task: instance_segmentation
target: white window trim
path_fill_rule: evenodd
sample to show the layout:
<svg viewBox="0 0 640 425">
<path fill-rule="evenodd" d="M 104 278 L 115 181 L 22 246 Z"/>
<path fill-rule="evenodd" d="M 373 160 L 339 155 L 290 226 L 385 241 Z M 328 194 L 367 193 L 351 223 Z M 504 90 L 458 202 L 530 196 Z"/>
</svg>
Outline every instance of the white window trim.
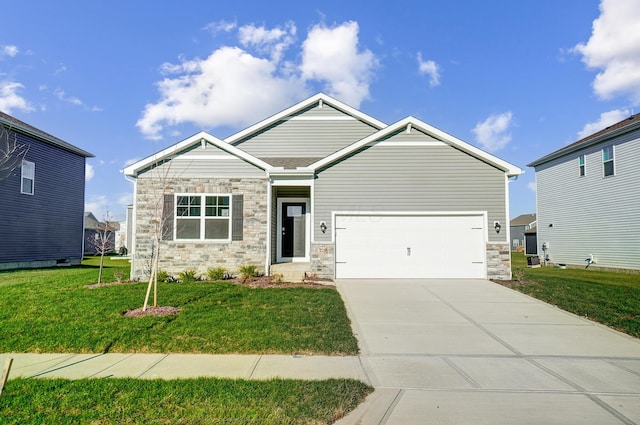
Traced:
<svg viewBox="0 0 640 425">
<path fill-rule="evenodd" d="M 578 156 L 578 168 L 579 174 L 578 172 L 579 177 L 586 177 L 586 155 L 584 154 L 582 154 Z M 581 168 L 581 166 L 584 170 L 584 174 L 580 174 Z M 580 161 L 580 160 L 582 159 L 582 165 Z"/>
<path fill-rule="evenodd" d="M 21 189 L 21 194 L 34 195 L 35 191 L 35 163 L 30 161 L 23 160 L 21 167 L 21 179 L 20 183 Z M 24 178 L 30 179 L 32 183 L 31 186 L 31 193 L 24 190 Z M 30 176 L 25 174 L 25 165 L 31 165 L 33 171 Z"/>
<path fill-rule="evenodd" d="M 232 219 L 233 211 L 233 202 L 231 193 L 176 193 L 174 196 L 174 205 L 173 240 L 178 242 L 209 243 L 227 243 L 232 241 L 232 231 L 233 224 Z M 229 198 L 229 216 L 222 218 L 209 217 L 208 219 L 228 219 L 229 224 L 228 237 L 224 239 L 205 239 L 205 222 L 207 218 L 204 214 L 206 210 L 206 197 L 215 197 L 225 196 Z M 177 199 L 179 197 L 186 197 L 188 196 L 192 197 L 197 196 L 201 198 L 201 214 L 199 218 L 189 217 L 180 217 L 177 213 L 178 204 Z M 200 238 L 196 239 L 182 239 L 178 238 L 178 219 L 195 220 L 200 220 Z"/>
<path fill-rule="evenodd" d="M 613 145 L 609 145 L 602 148 L 601 151 L 602 170 L 602 174 L 603 178 L 605 178 L 612 177 L 616 175 L 615 156 L 615 146 Z M 613 166 L 613 170 L 612 174 L 609 175 L 605 175 L 605 163 L 607 162 L 611 162 Z M 604 159 L 604 152 L 606 148 L 607 148 L 610 147 L 612 152 L 611 159 L 610 159 L 606 161 Z"/>
</svg>

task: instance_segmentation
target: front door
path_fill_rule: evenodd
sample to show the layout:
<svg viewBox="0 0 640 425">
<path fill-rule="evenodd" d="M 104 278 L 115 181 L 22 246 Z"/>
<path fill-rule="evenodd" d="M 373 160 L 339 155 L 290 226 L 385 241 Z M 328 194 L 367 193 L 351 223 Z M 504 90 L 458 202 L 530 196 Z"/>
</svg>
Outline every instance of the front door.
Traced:
<svg viewBox="0 0 640 425">
<path fill-rule="evenodd" d="M 296 258 L 306 257 L 306 202 L 282 202 L 282 219 L 280 224 L 281 230 L 281 250 L 280 257 L 285 258 Z"/>
</svg>

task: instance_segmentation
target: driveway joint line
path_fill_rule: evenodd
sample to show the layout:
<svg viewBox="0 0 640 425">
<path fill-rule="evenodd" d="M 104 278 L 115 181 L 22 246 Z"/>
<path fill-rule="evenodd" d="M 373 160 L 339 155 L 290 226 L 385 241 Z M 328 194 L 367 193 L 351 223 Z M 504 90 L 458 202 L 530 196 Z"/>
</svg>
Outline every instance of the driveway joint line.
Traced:
<svg viewBox="0 0 640 425">
<path fill-rule="evenodd" d="M 405 392 L 404 388 L 399 390 L 395 397 L 386 410 L 384 415 L 379 423 L 379 425 L 383 425 L 387 423 L 391 416 L 397 405 L 400 401 Z"/>
<path fill-rule="evenodd" d="M 593 395 L 589 394 L 585 394 L 586 398 L 587 397 L 597 405 L 625 424 L 628 425 L 637 425 L 636 423 L 628 418 L 610 405 Z"/>
<path fill-rule="evenodd" d="M 263 357 L 263 355 L 258 355 L 256 359 L 254 360 L 252 365 L 246 375 L 245 374 L 246 379 L 253 379 L 253 376 L 257 368 Z"/>
<path fill-rule="evenodd" d="M 78 364 L 86 362 L 99 357 L 103 356 L 105 354 L 97 354 L 97 355 L 72 363 L 63 366 L 51 368 L 37 374 L 31 376 L 31 378 L 35 378 L 44 375 L 60 370 L 78 365 Z M 63 360 L 54 366 L 57 366 L 65 362 Z M 72 359 L 78 355 L 73 355 L 67 359 Z"/>
<path fill-rule="evenodd" d="M 617 363 L 616 362 L 615 360 L 603 360 L 605 361 L 611 365 L 615 367 L 637 376 L 640 376 L 640 372 Z M 640 360 L 640 359 L 633 359 L 636 360 Z"/>
<path fill-rule="evenodd" d="M 460 375 L 474 388 L 481 388 L 481 385 L 480 385 L 469 375 L 460 367 L 452 360 L 448 357 L 443 357 L 443 361 L 447 364 L 452 368 Z"/>
</svg>

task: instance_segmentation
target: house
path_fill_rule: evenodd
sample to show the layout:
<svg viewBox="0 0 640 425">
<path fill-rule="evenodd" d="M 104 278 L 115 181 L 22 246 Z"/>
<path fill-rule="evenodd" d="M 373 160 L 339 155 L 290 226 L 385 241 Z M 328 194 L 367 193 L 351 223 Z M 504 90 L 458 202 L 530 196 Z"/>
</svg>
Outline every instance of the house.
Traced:
<svg viewBox="0 0 640 425">
<path fill-rule="evenodd" d="M 46 267 L 61 264 L 79 264 L 83 256 L 83 223 L 85 180 L 85 160 L 93 155 L 0 111 L 0 123 L 2 127 L 2 140 L 21 147 L 21 156 L 9 172 L 0 179 L 0 234 L 2 238 L 0 245 L 0 269 Z"/>
<path fill-rule="evenodd" d="M 285 265 L 295 265 L 302 272 L 330 278 L 429 278 L 510 278 L 508 188 L 509 177 L 519 175 L 522 170 L 412 116 L 388 125 L 326 95 L 320 93 L 223 140 L 203 131 L 124 169 L 124 174 L 135 181 L 132 278 L 147 278 L 153 236 L 161 226 L 163 245 L 159 268 L 173 274 L 192 267 L 202 272 L 218 265 L 234 272 L 242 264 L 254 264 L 267 274 L 283 271 Z"/>
<path fill-rule="evenodd" d="M 515 218 L 510 221 L 511 243 L 511 249 L 515 251 L 520 249 L 524 249 L 525 243 L 525 232 L 529 230 L 536 225 L 536 214 L 524 214 Z"/>
<path fill-rule="evenodd" d="M 538 250 L 550 263 L 587 266 L 588 265 L 625 269 L 640 269 L 640 144 L 640 114 L 636 114 L 613 125 L 551 153 L 528 165 L 535 168 L 537 191 L 537 230 Z"/>
<path fill-rule="evenodd" d="M 113 253 L 117 250 L 116 239 L 116 234 L 120 229 L 120 223 L 111 221 L 100 222 L 91 212 L 84 212 L 84 255 L 98 255 L 103 248 L 106 253 Z"/>
</svg>

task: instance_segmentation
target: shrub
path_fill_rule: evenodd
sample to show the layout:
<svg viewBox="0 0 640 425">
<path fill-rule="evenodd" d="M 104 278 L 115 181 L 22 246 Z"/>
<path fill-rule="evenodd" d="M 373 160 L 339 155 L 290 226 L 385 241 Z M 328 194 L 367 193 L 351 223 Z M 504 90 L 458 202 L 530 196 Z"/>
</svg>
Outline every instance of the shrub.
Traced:
<svg viewBox="0 0 640 425">
<path fill-rule="evenodd" d="M 227 270 L 223 267 L 218 267 L 214 268 L 208 269 L 207 274 L 208 279 L 213 281 L 217 281 L 221 280 L 228 279 L 229 276 Z"/>
<path fill-rule="evenodd" d="M 195 269 L 191 268 L 179 273 L 178 278 L 179 281 L 183 283 L 199 281 L 200 277 Z"/>
<path fill-rule="evenodd" d="M 159 270 L 157 274 L 157 280 L 160 282 L 171 282 L 175 281 L 173 277 L 167 272 L 164 270 Z"/>
<path fill-rule="evenodd" d="M 248 265 L 244 265 L 239 268 L 240 279 L 241 278 L 243 282 L 250 280 L 258 275 L 258 269 L 256 265 L 250 265 L 252 264 Z"/>
</svg>

